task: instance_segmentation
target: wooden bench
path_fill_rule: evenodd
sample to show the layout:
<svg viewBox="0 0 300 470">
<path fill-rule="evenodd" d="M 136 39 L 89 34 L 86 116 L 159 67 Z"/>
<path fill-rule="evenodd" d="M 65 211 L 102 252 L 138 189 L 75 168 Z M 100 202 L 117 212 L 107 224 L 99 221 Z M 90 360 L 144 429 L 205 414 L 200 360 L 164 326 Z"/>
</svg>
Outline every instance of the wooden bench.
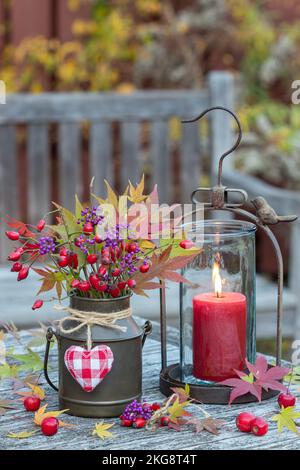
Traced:
<svg viewBox="0 0 300 470">
<path fill-rule="evenodd" d="M 7 96 L 7 105 L 0 105 L 0 218 L 8 214 L 16 218 L 24 208 L 29 222 L 36 223 L 42 215 L 50 210 L 53 195 L 64 207 L 73 208 L 75 190 L 80 197 L 85 193 L 90 177 L 95 176 L 95 193 L 104 193 L 104 177 L 113 185 L 125 186 L 129 178 L 134 182 L 138 181 L 142 173 L 146 173 L 148 186 L 157 182 L 161 202 L 190 202 L 190 192 L 199 185 L 203 168 L 202 156 L 204 147 L 209 148 L 211 173 L 214 178 L 219 156 L 232 144 L 232 123 L 227 114 L 221 111 L 210 113 L 209 118 L 209 135 L 203 135 L 203 125 L 198 123 L 180 126 L 180 119 L 194 117 L 207 107 L 219 105 L 234 109 L 234 81 L 230 74 L 223 72 L 214 72 L 209 75 L 206 88 L 198 91 L 154 91 L 136 92 L 132 94 L 100 93 L 47 93 L 39 95 L 19 94 Z M 271 203 L 279 213 L 300 212 L 298 200 L 293 193 L 281 197 L 282 191 L 272 189 L 252 178 L 233 172 L 230 157 L 224 166 L 224 180 L 231 185 L 244 188 L 251 193 L 271 196 Z M 297 305 L 299 272 L 296 268 L 299 263 L 300 238 L 299 223 L 293 228 L 291 266 L 289 280 L 291 289 L 285 292 L 287 322 L 283 332 L 296 335 L 299 330 L 297 321 L 299 309 Z M 275 334 L 276 286 L 264 283 L 261 292 L 258 284 L 258 312 L 266 314 L 260 318 L 269 318 L 264 323 L 262 336 Z M 175 149 L 170 133 L 170 122 L 176 118 L 180 132 Z M 8 248 L 8 242 L 0 236 L 0 261 L 4 262 Z M 55 141 L 58 159 L 53 164 L 51 126 L 56 126 Z M 176 298 L 172 294 L 171 317 L 177 317 L 178 311 Z M 9 278 L 6 292 L 15 292 L 13 280 Z M 11 298 L 6 298 L 6 308 L 11 309 Z M 20 181 L 26 179 L 25 190 L 20 187 Z M 4 267 L 1 276 L 7 278 Z M 82 150 L 83 140 L 87 149 Z M 147 310 L 146 304 L 139 307 Z M 2 316 L 6 315 L 4 308 Z"/>
</svg>

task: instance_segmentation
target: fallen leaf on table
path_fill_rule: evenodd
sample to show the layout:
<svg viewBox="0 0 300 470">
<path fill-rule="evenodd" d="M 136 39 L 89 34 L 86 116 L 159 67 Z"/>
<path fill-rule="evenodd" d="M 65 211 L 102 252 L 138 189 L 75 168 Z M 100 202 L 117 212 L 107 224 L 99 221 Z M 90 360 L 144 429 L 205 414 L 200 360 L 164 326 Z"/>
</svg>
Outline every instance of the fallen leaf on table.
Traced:
<svg viewBox="0 0 300 470">
<path fill-rule="evenodd" d="M 229 404 L 230 404 L 238 397 L 249 393 L 255 396 L 260 403 L 261 400 L 262 390 L 268 391 L 269 389 L 276 390 L 283 392 L 286 392 L 287 388 L 279 381 L 291 370 L 288 368 L 276 366 L 269 368 L 266 358 L 259 354 L 255 364 L 251 364 L 246 360 L 246 365 L 249 371 L 249 375 L 242 371 L 235 370 L 235 372 L 239 378 L 226 379 L 218 384 L 221 385 L 233 387 L 233 389 L 230 395 Z"/>
<path fill-rule="evenodd" d="M 207 417 L 205 418 L 192 418 L 187 421 L 187 424 L 193 425 L 195 428 L 195 432 L 197 433 L 201 432 L 205 430 L 212 434 L 217 435 L 219 434 L 219 430 L 225 423 L 225 421 L 219 419 L 215 419 L 211 417 Z"/>
<path fill-rule="evenodd" d="M 44 400 L 45 398 L 45 393 L 43 389 L 40 386 L 29 383 L 26 383 L 26 384 L 31 390 L 31 392 L 17 392 L 17 394 L 23 397 L 26 397 L 34 395 L 35 396 L 39 398 L 41 399 L 39 400 Z"/>
<path fill-rule="evenodd" d="M 29 375 L 28 375 L 24 378 L 15 377 L 11 380 L 13 380 L 13 392 L 15 392 L 18 390 L 26 387 L 28 383 L 31 383 L 33 385 L 38 385 L 39 379 L 40 377 L 37 375 L 31 374 Z"/>
<path fill-rule="evenodd" d="M 18 433 L 14 433 L 12 432 L 8 433 L 6 437 L 10 438 L 19 439 L 24 439 L 28 438 L 32 436 L 38 432 L 39 431 L 36 430 L 32 431 L 23 431 Z"/>
<path fill-rule="evenodd" d="M 14 365 L 10 366 L 8 363 L 4 363 L 6 364 L 0 365 L 0 379 L 14 378 L 17 377 L 18 373 L 18 366 Z"/>
<path fill-rule="evenodd" d="M 102 420 L 98 423 L 96 423 L 95 428 L 92 433 L 92 435 L 96 435 L 103 440 L 107 438 L 113 438 L 115 437 L 113 433 L 109 431 L 107 431 L 113 427 L 115 423 L 109 424 L 105 424 L 103 420 Z"/>
<path fill-rule="evenodd" d="M 38 371 L 43 369 L 43 362 L 40 355 L 29 348 L 27 350 L 28 352 L 24 354 L 11 354 L 8 356 L 15 360 L 22 363 L 22 364 L 18 366 L 18 370 L 21 371 L 31 370 L 34 372 Z"/>
<path fill-rule="evenodd" d="M 285 428 L 299 435 L 299 432 L 296 425 L 295 420 L 300 418 L 300 412 L 295 411 L 295 406 L 291 406 L 293 407 L 288 407 L 286 408 L 282 407 L 279 413 L 275 415 L 271 418 L 272 421 L 276 421 L 278 430 L 280 433 Z"/>
<path fill-rule="evenodd" d="M 50 411 L 46 411 L 48 405 L 47 404 L 37 410 L 34 415 L 34 423 L 39 426 L 41 425 L 42 421 L 46 418 L 53 417 L 57 417 L 69 410 L 67 409 L 56 411 L 57 410 Z M 72 427 L 73 425 L 64 422 L 59 420 L 59 426 L 66 427 Z"/>
<path fill-rule="evenodd" d="M 169 406 L 168 410 L 170 421 L 177 424 L 178 418 L 185 416 L 189 416 L 192 415 L 183 408 L 188 405 L 190 403 L 189 401 L 185 401 L 180 403 L 179 397 L 177 395 L 175 402 L 170 406 Z"/>
<path fill-rule="evenodd" d="M 9 410 L 14 408 L 10 405 L 11 403 L 11 401 L 9 400 L 0 400 L 0 415 L 2 415 L 8 411 Z"/>
</svg>

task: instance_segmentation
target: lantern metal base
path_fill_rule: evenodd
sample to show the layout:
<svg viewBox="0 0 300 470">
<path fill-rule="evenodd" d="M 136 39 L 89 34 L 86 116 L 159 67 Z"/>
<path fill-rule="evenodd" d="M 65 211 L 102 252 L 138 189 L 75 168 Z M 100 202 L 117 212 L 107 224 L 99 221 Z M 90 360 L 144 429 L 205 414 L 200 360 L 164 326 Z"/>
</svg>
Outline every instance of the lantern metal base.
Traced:
<svg viewBox="0 0 300 470">
<path fill-rule="evenodd" d="M 217 385 L 200 385 L 190 384 L 190 397 L 204 404 L 228 404 L 231 391 L 232 391 L 232 387 Z M 160 391 L 166 396 L 173 394 L 171 388 L 176 387 L 184 387 L 185 383 L 180 380 L 180 371 L 179 364 L 173 364 L 164 369 L 160 374 Z M 257 401 L 257 398 L 250 394 L 245 395 L 237 398 L 234 402 L 234 404 L 250 403 Z M 262 400 L 266 400 L 278 395 L 279 391 L 269 390 L 268 392 L 264 391 L 262 393 Z"/>
</svg>

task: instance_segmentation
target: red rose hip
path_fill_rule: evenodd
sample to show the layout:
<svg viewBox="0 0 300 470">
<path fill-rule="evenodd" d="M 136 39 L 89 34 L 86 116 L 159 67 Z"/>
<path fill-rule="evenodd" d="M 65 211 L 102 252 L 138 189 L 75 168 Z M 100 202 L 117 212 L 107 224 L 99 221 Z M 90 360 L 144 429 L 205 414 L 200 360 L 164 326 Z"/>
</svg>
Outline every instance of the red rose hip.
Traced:
<svg viewBox="0 0 300 470">
<path fill-rule="evenodd" d="M 23 267 L 21 263 L 17 262 L 16 262 L 12 265 L 11 272 L 19 272 L 22 268 Z"/>
<path fill-rule="evenodd" d="M 251 432 L 251 428 L 252 424 L 255 419 L 255 416 L 252 414 L 247 412 L 243 412 L 239 414 L 236 419 L 236 425 L 238 429 L 242 432 Z"/>
<path fill-rule="evenodd" d="M 36 228 L 38 232 L 41 232 L 44 228 L 46 223 L 44 219 L 42 219 L 37 223 Z"/>
<path fill-rule="evenodd" d="M 39 299 L 37 299 L 34 303 L 32 307 L 32 310 L 35 310 L 41 308 L 43 305 L 43 300 Z"/>
<path fill-rule="evenodd" d="M 256 435 L 257 436 L 262 436 L 266 434 L 268 430 L 268 424 L 263 418 L 257 417 L 256 417 L 252 423 L 251 428 L 252 433 Z"/>
<path fill-rule="evenodd" d="M 5 233 L 7 237 L 8 238 L 13 241 L 15 241 L 19 240 L 20 236 L 19 232 L 13 231 L 9 231 L 5 232 Z"/>
<path fill-rule="evenodd" d="M 48 417 L 50 418 L 46 418 L 42 421 L 41 426 L 42 433 L 47 436 L 51 436 L 56 434 L 58 430 L 59 426 L 59 422 L 58 422 L 57 418 L 53 417 Z"/>
<path fill-rule="evenodd" d="M 140 269 L 141 274 L 142 273 L 146 273 L 148 272 L 150 267 L 149 264 L 142 264 L 139 269 Z"/>
<path fill-rule="evenodd" d="M 166 416 L 162 416 L 160 422 L 161 426 L 168 426 L 170 422 L 170 418 Z"/>
<path fill-rule="evenodd" d="M 296 397 L 292 394 L 288 392 L 286 393 L 280 393 L 280 395 L 278 397 L 278 403 L 280 407 L 284 407 L 285 408 L 294 406 L 296 402 Z"/>
<path fill-rule="evenodd" d="M 24 267 L 19 271 L 17 279 L 19 281 L 23 280 L 27 278 L 29 273 L 29 269 L 28 267 Z"/>
<path fill-rule="evenodd" d="M 24 406 L 24 408 L 28 411 L 37 411 L 40 407 L 41 402 L 40 398 L 39 398 L 35 396 L 28 396 L 30 397 L 26 397 L 23 402 Z"/>
<path fill-rule="evenodd" d="M 184 249 L 189 249 L 193 247 L 194 247 L 194 243 L 192 241 L 188 240 L 184 240 L 180 242 L 179 246 Z"/>
<path fill-rule="evenodd" d="M 97 255 L 95 254 L 89 254 L 87 257 L 87 262 L 90 264 L 95 264 L 97 261 Z"/>
<path fill-rule="evenodd" d="M 136 428 L 141 428 L 145 427 L 146 423 L 146 420 L 143 418 L 138 418 L 134 421 L 133 426 Z"/>
</svg>

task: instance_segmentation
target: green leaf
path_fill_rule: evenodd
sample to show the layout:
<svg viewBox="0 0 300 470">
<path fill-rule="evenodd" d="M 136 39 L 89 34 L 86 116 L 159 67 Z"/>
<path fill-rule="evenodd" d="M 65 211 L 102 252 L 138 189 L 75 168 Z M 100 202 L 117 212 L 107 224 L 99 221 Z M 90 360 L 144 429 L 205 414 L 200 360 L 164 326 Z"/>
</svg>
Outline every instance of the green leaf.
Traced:
<svg viewBox="0 0 300 470">
<path fill-rule="evenodd" d="M 244 381 L 251 384 L 254 383 L 254 376 L 252 372 L 248 375 L 245 375 L 241 377 L 241 380 L 245 380 Z"/>
<path fill-rule="evenodd" d="M 18 366 L 14 365 L 11 366 L 7 363 L 6 363 L 0 366 L 0 379 L 13 378 L 17 377 L 19 369 Z"/>
<path fill-rule="evenodd" d="M 292 407 L 283 408 L 281 408 L 280 412 L 272 417 L 271 420 L 277 422 L 277 427 L 279 432 L 282 432 L 283 429 L 286 428 L 296 434 L 299 434 L 296 423 L 295 422 L 296 419 L 300 418 L 300 412 L 295 411 L 295 406 Z"/>
<path fill-rule="evenodd" d="M 79 219 L 81 217 L 81 213 L 83 209 L 83 207 L 76 193 L 75 198 L 75 213 L 76 219 Z"/>
<path fill-rule="evenodd" d="M 28 353 L 24 354 L 10 354 L 10 357 L 15 360 L 22 363 L 18 367 L 18 371 L 23 371 L 32 370 L 33 372 L 38 371 L 43 369 L 43 362 L 40 356 L 29 348 L 27 348 Z"/>
</svg>

